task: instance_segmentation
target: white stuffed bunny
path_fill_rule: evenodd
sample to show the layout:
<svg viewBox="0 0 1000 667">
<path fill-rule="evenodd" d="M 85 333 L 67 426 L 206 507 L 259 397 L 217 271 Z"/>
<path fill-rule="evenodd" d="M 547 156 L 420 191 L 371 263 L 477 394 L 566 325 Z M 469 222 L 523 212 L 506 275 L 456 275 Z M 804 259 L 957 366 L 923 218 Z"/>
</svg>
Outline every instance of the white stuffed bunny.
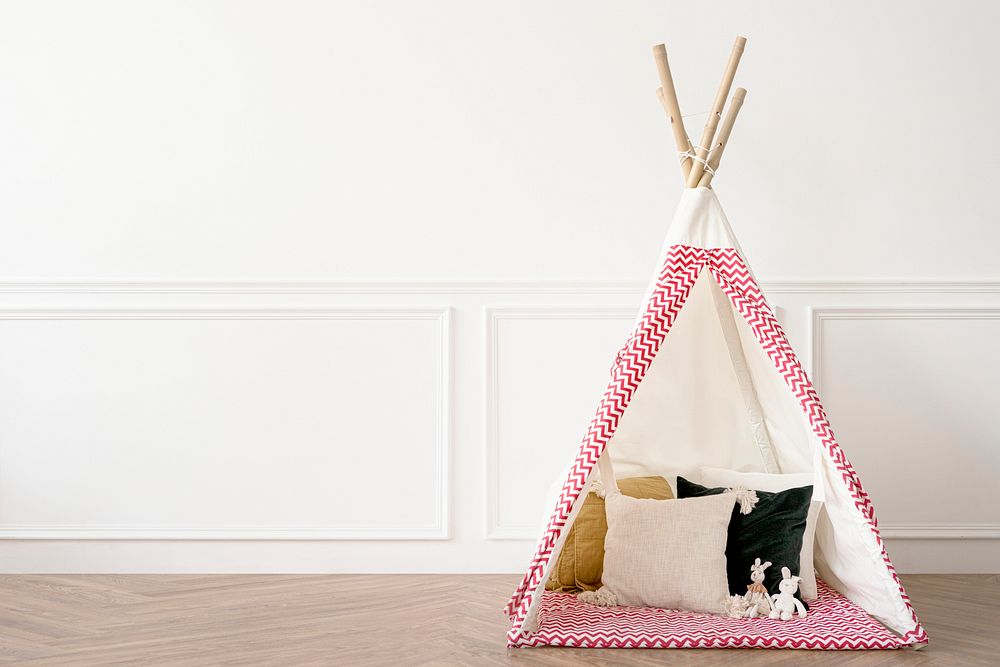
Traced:
<svg viewBox="0 0 1000 667">
<path fill-rule="evenodd" d="M 751 567 L 751 584 L 747 586 L 747 592 L 745 596 L 747 607 L 745 614 L 746 618 L 754 618 L 762 614 L 769 614 L 773 608 L 767 589 L 763 584 L 765 577 L 765 571 L 772 563 L 768 561 L 762 564 L 760 558 L 756 558 Z"/>
<path fill-rule="evenodd" d="M 782 567 L 783 580 L 779 584 L 780 593 L 772 596 L 773 606 L 768 617 L 772 619 L 790 620 L 797 609 L 800 618 L 804 618 L 807 614 L 802 602 L 794 597 L 802 577 L 792 576 L 788 567 Z"/>
</svg>

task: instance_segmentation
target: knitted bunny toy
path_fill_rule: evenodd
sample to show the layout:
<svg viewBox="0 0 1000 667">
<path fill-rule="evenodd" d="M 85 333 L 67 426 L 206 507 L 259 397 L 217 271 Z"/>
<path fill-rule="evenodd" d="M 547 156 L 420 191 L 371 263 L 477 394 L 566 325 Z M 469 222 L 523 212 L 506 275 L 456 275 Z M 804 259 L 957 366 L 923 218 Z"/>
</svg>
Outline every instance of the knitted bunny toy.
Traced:
<svg viewBox="0 0 1000 667">
<path fill-rule="evenodd" d="M 771 596 L 773 601 L 773 607 L 768 616 L 772 619 L 790 620 L 796 609 L 800 618 L 804 618 L 806 614 L 805 608 L 801 601 L 794 597 L 802 577 L 792 576 L 788 567 L 781 567 L 783 579 L 779 584 L 780 594 Z"/>
<path fill-rule="evenodd" d="M 762 564 L 760 558 L 756 558 L 751 567 L 751 584 L 747 586 L 747 592 L 745 596 L 747 607 L 745 615 L 748 618 L 754 618 L 762 614 L 769 614 L 772 610 L 772 603 L 767 590 L 762 583 L 765 578 L 765 571 L 772 563 L 768 561 Z"/>
</svg>

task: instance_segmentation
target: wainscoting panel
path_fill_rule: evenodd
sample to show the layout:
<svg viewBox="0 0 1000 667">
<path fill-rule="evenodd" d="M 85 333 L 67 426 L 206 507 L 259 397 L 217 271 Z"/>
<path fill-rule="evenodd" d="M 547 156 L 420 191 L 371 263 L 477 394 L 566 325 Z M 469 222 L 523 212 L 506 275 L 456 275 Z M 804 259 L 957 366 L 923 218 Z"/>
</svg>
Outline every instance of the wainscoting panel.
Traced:
<svg viewBox="0 0 1000 667">
<path fill-rule="evenodd" d="M 557 481 L 559 472 L 572 461 L 608 378 L 611 362 L 631 330 L 635 308 L 491 308 L 486 311 L 487 350 L 486 401 L 487 423 L 487 537 L 491 539 L 534 539 L 546 518 L 544 509 L 551 485 Z"/>
<path fill-rule="evenodd" d="M 447 311 L 436 309 L 137 309 L 8 310 L 0 312 L 0 530 L 0 538 L 91 539 L 359 539 L 442 539 L 447 537 L 447 422 L 449 359 Z"/>
<path fill-rule="evenodd" d="M 934 307 L 817 308 L 813 310 L 813 376 L 839 437 L 848 444 L 851 461 L 859 469 L 889 536 L 921 538 L 940 536 L 948 539 L 1000 536 L 1000 506 L 994 490 L 1000 465 L 1000 423 L 992 418 L 998 404 L 997 378 L 1000 374 L 1000 354 L 996 351 L 1000 333 L 1000 308 Z"/>
<path fill-rule="evenodd" d="M 187 572 L 507 572 L 525 567 L 545 513 L 548 488 L 569 463 L 605 386 L 611 362 L 631 327 L 644 284 L 619 282 L 103 282 L 0 282 L 0 571 Z M 991 491 L 1000 468 L 992 407 L 998 403 L 1000 284 L 946 282 L 840 283 L 786 281 L 763 284 L 800 358 L 815 378 L 840 440 L 872 494 L 896 566 L 903 572 L 994 572 L 1000 559 L 1000 518 Z"/>
</svg>

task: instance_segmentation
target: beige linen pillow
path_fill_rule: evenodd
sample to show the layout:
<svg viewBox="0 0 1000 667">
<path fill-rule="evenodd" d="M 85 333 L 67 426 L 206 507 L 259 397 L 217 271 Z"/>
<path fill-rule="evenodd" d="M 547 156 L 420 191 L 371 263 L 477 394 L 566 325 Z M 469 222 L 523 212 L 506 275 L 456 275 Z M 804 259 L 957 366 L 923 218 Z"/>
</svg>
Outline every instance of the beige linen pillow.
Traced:
<svg viewBox="0 0 1000 667">
<path fill-rule="evenodd" d="M 591 591 L 600 589 L 604 556 L 604 544 L 607 528 L 604 499 L 591 491 L 587 496 L 571 528 L 545 588 L 565 592 Z M 656 476 L 620 479 L 616 482 L 622 494 L 635 498 L 669 499 L 673 497 L 670 485 L 665 478 Z"/>
<path fill-rule="evenodd" d="M 617 598 L 619 605 L 653 607 L 720 614 L 729 598 L 725 553 L 729 522 L 735 502 L 733 494 L 674 500 L 633 499 L 618 493 L 609 493 L 605 500 L 608 528 L 605 540 L 603 583 Z"/>
<path fill-rule="evenodd" d="M 711 487 L 729 487 L 741 485 L 751 489 L 768 492 L 778 492 L 815 484 L 813 473 L 774 474 L 736 471 L 710 467 L 700 467 L 701 484 Z M 801 577 L 799 591 L 804 600 L 816 600 L 818 594 L 814 564 L 814 541 L 819 516 L 823 506 L 823 501 L 815 499 L 819 496 L 814 489 L 814 494 L 807 517 L 799 563 L 800 570 L 797 574 Z"/>
</svg>

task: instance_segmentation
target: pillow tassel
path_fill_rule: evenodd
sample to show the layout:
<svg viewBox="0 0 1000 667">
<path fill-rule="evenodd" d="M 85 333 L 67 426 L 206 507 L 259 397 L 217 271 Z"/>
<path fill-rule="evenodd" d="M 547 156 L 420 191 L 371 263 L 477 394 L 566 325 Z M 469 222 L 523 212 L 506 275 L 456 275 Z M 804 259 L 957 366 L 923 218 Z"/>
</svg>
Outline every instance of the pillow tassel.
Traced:
<svg viewBox="0 0 1000 667">
<path fill-rule="evenodd" d="M 726 599 L 723 609 L 723 614 L 731 618 L 743 618 L 747 617 L 747 613 L 752 605 L 750 601 L 747 600 L 745 596 L 739 595 L 733 595 Z"/>
<path fill-rule="evenodd" d="M 740 507 L 740 513 L 747 516 L 755 507 L 759 501 L 759 499 L 755 491 L 742 485 L 738 485 L 726 489 L 725 493 L 730 493 L 735 495 Z"/>
<path fill-rule="evenodd" d="M 602 607 L 609 607 L 618 606 L 617 596 L 606 587 L 603 586 L 595 591 L 584 591 L 578 594 L 578 599 L 582 602 L 595 606 Z"/>
</svg>

